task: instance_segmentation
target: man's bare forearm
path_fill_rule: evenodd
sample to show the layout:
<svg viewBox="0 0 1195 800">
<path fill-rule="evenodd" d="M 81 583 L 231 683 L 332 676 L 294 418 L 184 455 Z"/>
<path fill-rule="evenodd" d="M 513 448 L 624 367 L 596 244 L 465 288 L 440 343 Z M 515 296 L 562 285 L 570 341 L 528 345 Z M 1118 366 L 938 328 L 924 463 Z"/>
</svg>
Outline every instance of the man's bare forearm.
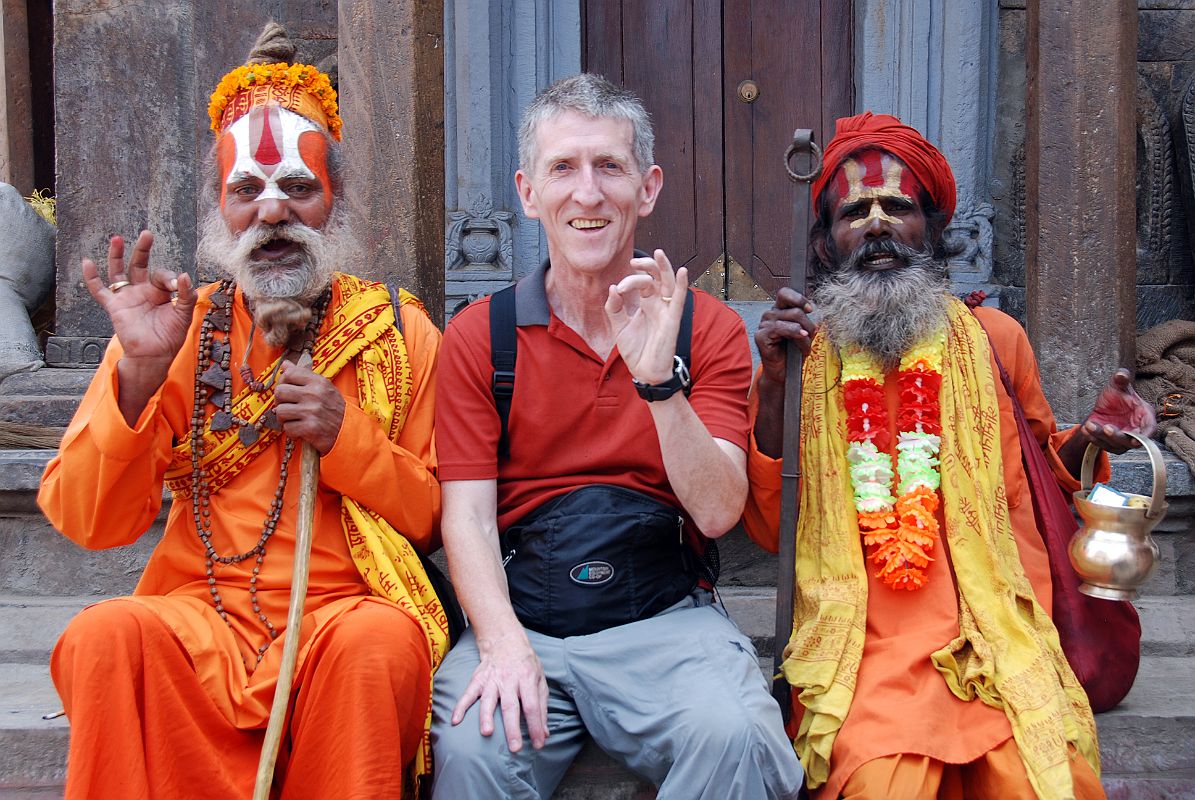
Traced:
<svg viewBox="0 0 1195 800">
<path fill-rule="evenodd" d="M 665 469 L 671 486 L 684 509 L 703 533 L 712 538 L 720 537 L 735 524 L 741 515 L 746 498 L 747 486 L 745 467 L 745 453 L 734 445 L 722 444 L 711 435 L 684 396 L 678 393 L 666 400 L 651 403 L 650 408 L 660 444 Z"/>
<path fill-rule="evenodd" d="M 480 642 L 515 635 L 525 638 L 525 633 L 512 608 L 499 548 L 496 518 L 496 504 L 490 495 L 491 489 L 477 485 L 483 481 L 442 483 L 443 503 L 442 536 L 456 593 Z"/>
<path fill-rule="evenodd" d="M 783 449 L 784 405 L 785 385 L 772 382 L 765 373 L 760 378 L 755 387 L 758 398 L 757 416 L 753 429 L 757 448 L 763 454 L 773 458 L 780 458 Z"/>
</svg>

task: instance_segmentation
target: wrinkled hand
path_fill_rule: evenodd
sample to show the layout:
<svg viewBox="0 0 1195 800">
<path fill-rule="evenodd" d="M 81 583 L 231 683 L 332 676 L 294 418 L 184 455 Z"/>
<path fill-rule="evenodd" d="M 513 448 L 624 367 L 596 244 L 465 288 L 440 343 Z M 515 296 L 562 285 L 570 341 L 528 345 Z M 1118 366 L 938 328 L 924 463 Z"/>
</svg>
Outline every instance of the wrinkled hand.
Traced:
<svg viewBox="0 0 1195 800">
<path fill-rule="evenodd" d="M 1138 395 L 1132 385 L 1130 371 L 1122 368 L 1116 371 L 1097 399 L 1093 410 L 1083 425 L 1081 433 L 1085 440 L 1113 453 L 1121 453 L 1141 445 L 1123 432 L 1127 430 L 1146 436 L 1152 434 L 1157 424 L 1153 408 Z"/>
<path fill-rule="evenodd" d="M 189 275 L 149 268 L 149 259 L 154 237 L 149 231 L 141 231 L 125 266 L 125 242 L 121 236 L 113 236 L 110 241 L 108 256 L 108 284 L 101 279 L 96 263 L 89 259 L 82 259 L 82 275 L 89 292 L 107 313 L 124 350 L 124 358 L 134 361 L 163 363 L 168 366 L 185 342 L 197 298 Z M 128 285 L 113 293 L 107 285 L 128 280 Z M 173 292 L 177 292 L 177 301 L 172 301 Z"/>
<path fill-rule="evenodd" d="M 332 448 L 339 434 L 344 417 L 345 403 L 343 396 L 329 380 L 306 367 L 285 361 L 281 366 L 274 392 L 276 403 L 276 414 L 286 435 L 312 444 L 321 455 L 326 455 Z"/>
<path fill-rule="evenodd" d="M 817 327 L 808 316 L 814 308 L 805 296 L 788 287 L 779 289 L 774 306 L 764 313 L 755 336 L 756 345 L 759 352 L 764 375 L 771 382 L 781 385 L 785 382 L 786 370 L 786 341 L 795 341 L 803 356 L 808 356 L 813 336 L 816 332 Z"/>
<path fill-rule="evenodd" d="M 615 335 L 615 341 L 621 357 L 634 379 L 647 384 L 658 384 L 667 381 L 673 373 L 676 342 L 688 290 L 688 271 L 683 266 L 674 273 L 670 262 L 662 250 L 656 249 L 652 258 L 633 258 L 630 263 L 635 272 L 610 287 L 605 309 Z"/>
<path fill-rule="evenodd" d="M 519 752 L 524 744 L 519 717 L 525 718 L 532 745 L 537 750 L 542 748 L 547 738 L 547 710 L 548 690 L 541 663 L 525 637 L 511 635 L 492 640 L 479 639 L 480 662 L 452 714 L 452 725 L 460 724 L 469 708 L 479 700 L 480 732 L 484 737 L 494 734 L 494 711 L 500 704 L 504 731 L 510 752 Z"/>
</svg>

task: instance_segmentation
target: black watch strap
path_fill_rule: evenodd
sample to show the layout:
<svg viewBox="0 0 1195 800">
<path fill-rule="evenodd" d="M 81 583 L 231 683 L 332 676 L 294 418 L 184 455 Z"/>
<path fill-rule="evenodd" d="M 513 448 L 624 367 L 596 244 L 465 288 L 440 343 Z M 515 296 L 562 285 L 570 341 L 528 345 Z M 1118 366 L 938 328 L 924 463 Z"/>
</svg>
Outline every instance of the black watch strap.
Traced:
<svg viewBox="0 0 1195 800">
<path fill-rule="evenodd" d="M 684 361 L 678 356 L 674 356 L 673 374 L 669 380 L 658 384 L 646 384 L 633 379 L 633 383 L 639 396 L 649 402 L 660 401 L 668 399 L 678 391 L 683 391 L 687 397 L 691 384 L 691 378 Z"/>
</svg>

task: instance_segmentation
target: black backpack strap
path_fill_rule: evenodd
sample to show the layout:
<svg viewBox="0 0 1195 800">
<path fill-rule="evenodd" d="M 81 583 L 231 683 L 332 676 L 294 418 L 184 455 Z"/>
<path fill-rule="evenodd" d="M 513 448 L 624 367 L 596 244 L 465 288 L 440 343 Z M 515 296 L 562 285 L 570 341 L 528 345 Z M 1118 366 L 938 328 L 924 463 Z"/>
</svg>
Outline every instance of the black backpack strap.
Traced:
<svg viewBox="0 0 1195 800">
<path fill-rule="evenodd" d="M 401 338 L 404 334 L 403 324 L 400 310 L 400 298 L 399 289 L 396 285 L 387 283 L 386 287 L 390 297 L 395 322 L 394 324 Z"/>
<path fill-rule="evenodd" d="M 517 350 L 517 330 L 515 285 L 511 285 L 493 294 L 490 301 L 490 327 L 491 359 L 493 367 L 492 391 L 501 423 L 501 435 L 498 449 L 499 457 L 509 457 L 509 421 L 514 387 Z"/>
<path fill-rule="evenodd" d="M 694 304 L 694 295 L 692 291 L 687 291 L 685 304 L 676 344 L 676 355 L 680 357 L 687 371 L 692 372 L 691 357 L 692 324 Z M 691 384 L 683 390 L 686 396 L 690 395 Z"/>
</svg>

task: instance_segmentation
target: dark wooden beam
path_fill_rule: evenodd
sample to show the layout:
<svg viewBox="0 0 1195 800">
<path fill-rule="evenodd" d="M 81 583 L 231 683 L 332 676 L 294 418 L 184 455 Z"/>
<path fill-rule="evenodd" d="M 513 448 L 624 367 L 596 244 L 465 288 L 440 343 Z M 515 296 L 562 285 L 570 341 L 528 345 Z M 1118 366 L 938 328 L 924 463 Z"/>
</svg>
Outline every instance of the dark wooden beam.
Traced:
<svg viewBox="0 0 1195 800">
<path fill-rule="evenodd" d="M 349 270 L 373 279 L 395 281 L 417 294 L 439 325 L 443 323 L 444 289 L 444 129 L 443 0 L 341 0 L 338 6 L 339 24 L 338 58 L 341 113 L 345 121 L 344 141 L 349 167 L 349 192 L 359 212 L 360 233 L 366 248 L 365 263 Z"/>
<path fill-rule="evenodd" d="M 28 28 L 28 20 L 25 0 L 2 0 L 0 7 L 0 60 L 3 66 L 2 78 L 5 101 L 0 107 L 0 181 L 11 184 L 25 196 L 34 190 L 34 166 Z"/>
<path fill-rule="evenodd" d="M 1076 422 L 1086 417 L 1101 386 L 1116 367 L 1133 363 L 1135 335 L 1135 207 L 1137 3 L 1133 0 L 1029 0 L 1027 40 L 1026 237 L 1027 324 L 1044 376 L 1047 396 L 1059 421 Z"/>
</svg>

